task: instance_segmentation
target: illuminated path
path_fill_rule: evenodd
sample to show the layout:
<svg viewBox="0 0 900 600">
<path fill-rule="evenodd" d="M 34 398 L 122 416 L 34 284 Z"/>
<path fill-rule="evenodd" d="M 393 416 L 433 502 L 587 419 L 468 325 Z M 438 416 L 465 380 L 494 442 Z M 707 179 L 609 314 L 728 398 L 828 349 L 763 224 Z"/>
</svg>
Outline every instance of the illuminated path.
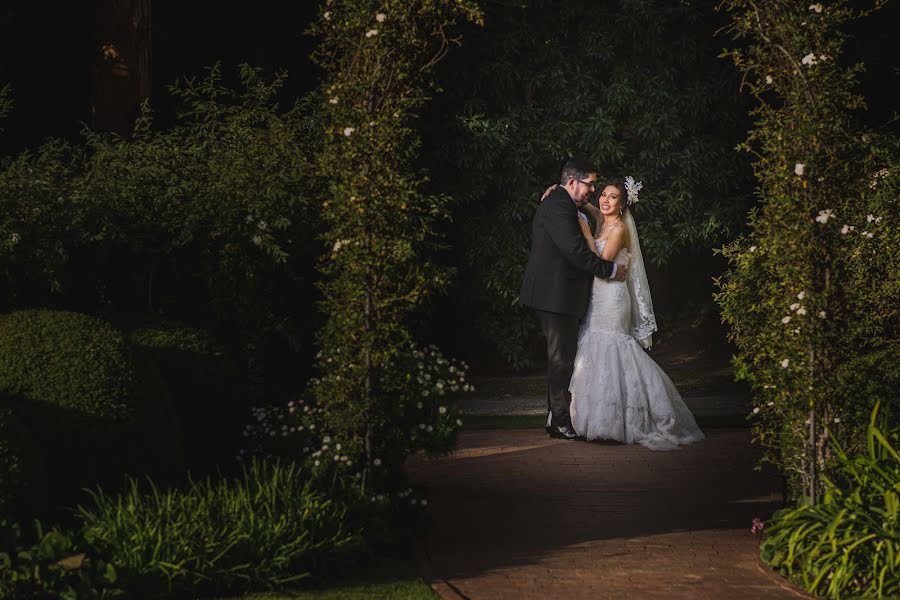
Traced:
<svg viewBox="0 0 900 600">
<path fill-rule="evenodd" d="M 565 599 L 772 599 L 804 597 L 757 564 L 758 538 L 749 532 L 753 516 L 767 517 L 781 502 L 781 482 L 770 471 L 754 471 L 758 455 L 746 429 L 707 429 L 708 439 L 673 452 L 652 452 L 639 446 L 554 440 L 538 429 L 462 431 L 456 453 L 436 461 L 415 456 L 408 464 L 411 480 L 426 485 L 433 527 L 419 545 L 420 562 L 434 589 L 445 598 L 498 599 L 558 598 Z"/>
</svg>

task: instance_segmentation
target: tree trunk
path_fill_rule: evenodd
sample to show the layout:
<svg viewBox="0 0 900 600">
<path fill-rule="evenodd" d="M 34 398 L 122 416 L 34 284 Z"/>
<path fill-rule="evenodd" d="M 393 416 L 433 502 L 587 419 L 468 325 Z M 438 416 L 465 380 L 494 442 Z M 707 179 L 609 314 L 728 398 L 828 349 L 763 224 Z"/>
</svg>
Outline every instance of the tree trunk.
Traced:
<svg viewBox="0 0 900 600">
<path fill-rule="evenodd" d="M 127 136 L 131 134 L 142 101 L 149 96 L 151 80 L 151 0 L 92 0 L 94 32 L 92 67 L 92 89 L 91 106 L 92 128 L 99 131 L 108 131 Z"/>
</svg>

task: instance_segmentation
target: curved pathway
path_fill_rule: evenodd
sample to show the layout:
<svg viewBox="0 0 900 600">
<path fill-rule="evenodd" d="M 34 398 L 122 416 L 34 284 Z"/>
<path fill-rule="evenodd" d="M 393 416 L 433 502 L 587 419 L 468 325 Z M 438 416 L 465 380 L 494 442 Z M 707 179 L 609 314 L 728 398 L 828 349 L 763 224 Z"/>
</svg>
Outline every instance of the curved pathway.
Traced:
<svg viewBox="0 0 900 600">
<path fill-rule="evenodd" d="M 540 429 L 462 431 L 455 454 L 439 459 L 412 458 L 407 466 L 412 480 L 426 485 L 433 526 L 419 548 L 434 589 L 446 598 L 497 599 L 561 598 L 570 599 L 632 598 L 637 599 L 773 599 L 806 597 L 786 586 L 756 563 L 758 539 L 749 530 L 753 516 L 768 517 L 781 501 L 780 480 L 770 472 L 753 470 L 759 455 L 746 429 L 709 429 L 705 440 L 673 452 L 652 452 L 641 447 L 616 444 L 572 442 L 551 439 Z"/>
</svg>

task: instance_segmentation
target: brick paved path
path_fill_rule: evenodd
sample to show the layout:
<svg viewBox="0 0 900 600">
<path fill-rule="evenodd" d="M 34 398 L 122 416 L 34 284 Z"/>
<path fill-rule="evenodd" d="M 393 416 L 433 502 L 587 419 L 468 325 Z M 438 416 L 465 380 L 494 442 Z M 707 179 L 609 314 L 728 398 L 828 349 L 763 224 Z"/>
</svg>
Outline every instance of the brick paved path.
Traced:
<svg viewBox="0 0 900 600">
<path fill-rule="evenodd" d="M 771 599 L 804 597 L 782 585 L 756 565 L 757 539 L 748 531 L 753 516 L 769 516 L 781 500 L 780 481 L 770 473 L 753 471 L 757 455 L 746 430 L 709 429 L 708 439 L 674 452 L 653 452 L 637 446 L 552 440 L 541 430 L 462 431 L 455 454 L 435 461 L 417 457 L 408 464 L 412 480 L 427 485 L 429 510 L 436 523 L 422 544 L 435 589 L 447 598 L 498 599 L 560 598 L 565 599 Z"/>
</svg>

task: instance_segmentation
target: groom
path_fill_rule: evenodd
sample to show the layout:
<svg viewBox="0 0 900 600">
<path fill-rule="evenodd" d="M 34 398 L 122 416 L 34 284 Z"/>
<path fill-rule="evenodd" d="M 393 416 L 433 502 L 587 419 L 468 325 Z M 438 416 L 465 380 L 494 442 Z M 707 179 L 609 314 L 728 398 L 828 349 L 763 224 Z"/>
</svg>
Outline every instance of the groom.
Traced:
<svg viewBox="0 0 900 600">
<path fill-rule="evenodd" d="M 551 191 L 537 209 L 532 226 L 532 245 L 520 294 L 520 301 L 535 310 L 547 342 L 548 370 L 548 408 L 550 413 L 547 430 L 551 437 L 573 440 L 580 438 L 572 427 L 569 411 L 571 396 L 568 389 L 575 361 L 579 323 L 587 309 L 594 277 L 624 281 L 627 268 L 599 258 L 589 249 L 579 224 L 580 210 L 588 201 L 597 181 L 598 171 L 593 165 L 571 158 L 564 164 L 559 185 Z"/>
</svg>

